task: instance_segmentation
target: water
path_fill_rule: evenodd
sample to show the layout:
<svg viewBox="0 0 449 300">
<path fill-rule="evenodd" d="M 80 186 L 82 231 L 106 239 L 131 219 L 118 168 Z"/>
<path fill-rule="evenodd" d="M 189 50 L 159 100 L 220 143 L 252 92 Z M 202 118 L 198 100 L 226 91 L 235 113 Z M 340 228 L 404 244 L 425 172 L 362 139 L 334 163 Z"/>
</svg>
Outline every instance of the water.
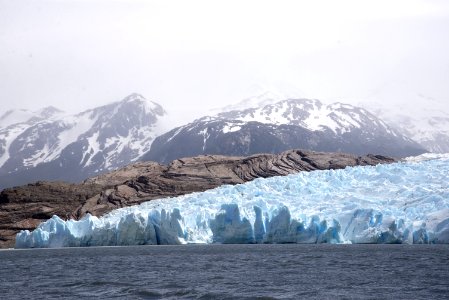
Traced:
<svg viewBox="0 0 449 300">
<path fill-rule="evenodd" d="M 386 299 L 447 299 L 449 295 L 449 245 L 190 245 L 186 246 L 152 246 L 9 250 L 0 251 L 0 299 L 7 299 L 53 299 L 91 298 L 172 299 L 246 299 L 262 298 L 267 299 L 339 299 Z"/>
</svg>

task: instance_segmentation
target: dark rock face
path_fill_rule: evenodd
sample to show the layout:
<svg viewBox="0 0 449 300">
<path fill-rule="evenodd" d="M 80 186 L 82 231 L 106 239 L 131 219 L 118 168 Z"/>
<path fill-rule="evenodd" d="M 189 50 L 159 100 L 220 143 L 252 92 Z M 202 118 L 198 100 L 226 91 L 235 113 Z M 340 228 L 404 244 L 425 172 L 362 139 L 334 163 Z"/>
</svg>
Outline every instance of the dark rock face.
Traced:
<svg viewBox="0 0 449 300">
<path fill-rule="evenodd" d="M 3 190 L 0 194 L 0 248 L 13 247 L 16 233 L 23 229 L 34 230 L 41 222 L 50 218 L 55 214 L 64 218 L 68 218 L 73 217 L 72 213 L 74 208 L 80 205 L 93 196 L 101 192 L 102 186 L 91 184 L 76 185 L 59 182 L 38 182 L 33 184 Z"/>
<path fill-rule="evenodd" d="M 70 184 L 58 182 L 42 182 L 3 190 L 0 194 L 0 247 L 13 247 L 15 235 L 18 231 L 25 229 L 32 230 L 41 222 L 56 214 L 63 218 L 72 218 L 79 219 L 87 213 L 100 216 L 114 209 L 138 204 L 154 199 L 181 195 L 208 190 L 226 184 L 240 184 L 255 179 L 290 174 L 302 171 L 306 171 L 343 168 L 347 166 L 366 165 L 373 165 L 381 163 L 393 163 L 395 159 L 377 155 L 371 155 L 359 157 L 353 155 L 340 153 L 329 153 L 295 150 L 290 150 L 277 155 L 271 154 L 260 154 L 247 157 L 232 157 L 212 155 L 178 159 L 166 166 L 153 162 L 140 162 L 110 173 L 104 174 L 87 180 L 80 184 Z"/>
</svg>

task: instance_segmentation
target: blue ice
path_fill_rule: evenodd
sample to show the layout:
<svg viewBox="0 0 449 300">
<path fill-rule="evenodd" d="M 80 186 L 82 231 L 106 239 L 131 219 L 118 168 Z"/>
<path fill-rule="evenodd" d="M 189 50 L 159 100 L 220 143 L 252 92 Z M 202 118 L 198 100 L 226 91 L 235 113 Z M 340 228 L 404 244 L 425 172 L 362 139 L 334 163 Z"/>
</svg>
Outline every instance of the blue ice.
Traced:
<svg viewBox="0 0 449 300">
<path fill-rule="evenodd" d="M 340 170 L 305 172 L 287 176 L 258 179 L 241 185 L 225 186 L 199 193 L 150 201 L 137 206 L 118 209 L 100 218 L 88 214 L 80 220 L 63 220 L 56 216 L 41 224 L 33 231 L 21 231 L 16 238 L 16 248 L 98 246 L 204 243 L 404 243 L 408 244 L 449 243 L 449 155 L 426 154 L 393 164 L 361 167 L 350 167 Z"/>
</svg>

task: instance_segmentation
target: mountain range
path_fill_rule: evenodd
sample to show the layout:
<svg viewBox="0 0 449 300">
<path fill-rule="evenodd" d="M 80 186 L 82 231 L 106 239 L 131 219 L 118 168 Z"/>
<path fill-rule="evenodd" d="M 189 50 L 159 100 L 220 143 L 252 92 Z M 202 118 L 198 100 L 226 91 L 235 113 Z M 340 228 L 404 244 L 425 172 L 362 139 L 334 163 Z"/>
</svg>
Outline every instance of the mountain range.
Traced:
<svg viewBox="0 0 449 300">
<path fill-rule="evenodd" d="M 35 112 L 24 110 L 9 111 L 0 116 L 0 189 L 41 180 L 59 180 L 71 182 L 80 182 L 89 177 L 105 173 L 138 161 L 154 160 L 163 164 L 179 158 L 208 154 L 244 156 L 260 153 L 279 153 L 286 150 L 298 148 L 319 151 L 343 152 L 361 155 L 370 153 L 398 157 L 416 155 L 430 150 L 444 150 L 444 144 L 434 140 L 435 146 L 425 148 L 431 143 L 417 143 L 408 132 L 417 127 L 387 123 L 374 114 L 363 108 L 341 103 L 326 104 L 314 99 L 293 98 L 271 93 L 266 93 L 226 107 L 210 116 L 204 117 L 177 128 L 170 127 L 168 114 L 160 104 L 146 99 L 138 94 L 132 94 L 122 100 L 75 114 L 67 114 L 53 107 L 48 107 Z M 449 139 L 442 130 L 434 132 L 443 136 L 440 140 Z"/>
</svg>

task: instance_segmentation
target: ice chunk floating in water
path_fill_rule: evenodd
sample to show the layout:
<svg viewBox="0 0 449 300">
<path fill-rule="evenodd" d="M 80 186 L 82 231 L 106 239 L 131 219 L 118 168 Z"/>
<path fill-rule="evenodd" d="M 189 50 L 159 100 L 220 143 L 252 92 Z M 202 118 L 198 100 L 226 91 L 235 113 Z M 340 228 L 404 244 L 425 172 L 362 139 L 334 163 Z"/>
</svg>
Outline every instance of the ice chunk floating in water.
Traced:
<svg viewBox="0 0 449 300">
<path fill-rule="evenodd" d="M 403 162 L 372 167 L 350 167 L 343 170 L 304 172 L 289 176 L 255 180 L 249 183 L 233 186 L 225 186 L 204 192 L 177 197 L 150 201 L 137 206 L 118 209 L 100 218 L 88 215 L 78 221 L 64 221 L 56 216 L 41 224 L 34 232 L 23 231 L 18 234 L 16 240 L 16 248 L 160 244 L 211 243 L 427 243 L 449 243 L 449 155 L 430 156 L 426 155 Z"/>
</svg>

